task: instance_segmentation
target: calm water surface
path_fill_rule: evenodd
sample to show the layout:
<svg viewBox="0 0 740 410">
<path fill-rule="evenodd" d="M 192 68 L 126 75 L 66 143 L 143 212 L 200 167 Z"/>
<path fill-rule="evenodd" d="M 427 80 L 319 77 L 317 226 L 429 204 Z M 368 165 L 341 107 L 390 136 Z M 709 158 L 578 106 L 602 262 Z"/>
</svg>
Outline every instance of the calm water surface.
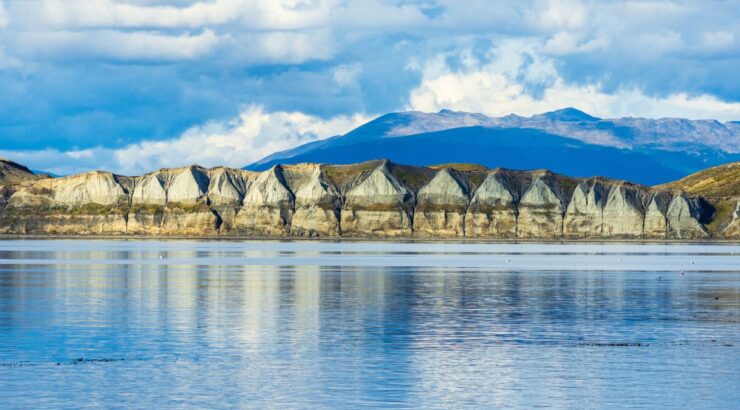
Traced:
<svg viewBox="0 0 740 410">
<path fill-rule="evenodd" d="M 307 408 L 320 407 L 479 408 L 548 406 L 565 408 L 620 407 L 739 408 L 740 398 L 740 245 L 369 243 L 304 242 L 0 240 L 0 408 Z"/>
</svg>

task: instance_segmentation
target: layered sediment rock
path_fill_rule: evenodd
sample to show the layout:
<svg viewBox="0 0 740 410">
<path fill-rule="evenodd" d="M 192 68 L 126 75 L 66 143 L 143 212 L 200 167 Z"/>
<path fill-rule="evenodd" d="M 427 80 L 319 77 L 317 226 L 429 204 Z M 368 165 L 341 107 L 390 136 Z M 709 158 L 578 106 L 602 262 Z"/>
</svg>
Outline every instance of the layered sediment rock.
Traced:
<svg viewBox="0 0 740 410">
<path fill-rule="evenodd" d="M 623 183 L 619 183 L 611 187 L 602 215 L 602 229 L 601 236 L 605 237 L 622 238 L 638 238 L 643 236 L 644 216 L 644 212 L 641 203 L 641 193 L 637 187 L 628 185 Z"/>
<path fill-rule="evenodd" d="M 346 193 L 344 205 L 341 211 L 341 233 L 345 236 L 369 236 L 386 237 L 411 236 L 412 231 L 411 214 L 413 207 L 413 193 L 398 180 L 392 173 L 387 162 L 383 162 L 378 166 L 356 186 Z"/>
<path fill-rule="evenodd" d="M 563 220 L 566 204 L 563 194 L 550 173 L 543 173 L 535 175 L 530 185 L 523 195 L 518 207 L 519 213 L 517 227 L 517 236 L 523 238 L 552 238 L 561 237 L 563 230 Z"/>
<path fill-rule="evenodd" d="M 303 164 L 277 167 L 258 173 L 221 167 L 208 169 L 197 166 L 160 170 L 138 177 L 126 177 L 100 171 L 60 178 L 17 178 L 9 183 L 0 181 L 0 233 L 10 234 L 247 236 L 475 238 L 639 238 L 702 239 L 710 237 L 740 238 L 740 205 L 728 198 L 719 212 L 705 200 L 674 190 L 660 190 L 603 178 L 577 179 L 542 171 L 525 172 L 450 165 L 433 168 L 401 166 L 384 160 L 352 165 Z M 713 223 L 712 218 L 719 213 L 722 223 Z"/>
<path fill-rule="evenodd" d="M 667 235 L 669 238 L 682 239 L 699 239 L 708 237 L 708 233 L 704 227 L 699 221 L 702 213 L 701 209 L 702 207 L 697 199 L 691 199 L 682 194 L 679 194 L 674 196 L 668 207 L 666 215 L 667 217 Z"/>
<path fill-rule="evenodd" d="M 256 178 L 249 188 L 243 200 L 241 208 L 234 218 L 232 231 L 241 234 L 261 236 L 286 236 L 290 231 L 290 225 L 294 210 L 294 194 L 287 188 L 283 174 L 282 167 L 276 166 L 262 173 Z"/>
<path fill-rule="evenodd" d="M 728 224 L 722 232 L 722 236 L 726 238 L 740 238 L 740 199 L 737 199 L 735 208 L 730 220 Z"/>
<path fill-rule="evenodd" d="M 577 238 L 595 237 L 602 236 L 603 228 L 603 212 L 608 196 L 608 192 L 600 180 L 581 181 L 576 187 L 565 214 L 563 233 L 564 237 Z"/>
<path fill-rule="evenodd" d="M 340 223 L 339 218 L 339 210 L 341 199 L 337 189 L 326 181 L 320 166 L 315 164 L 293 166 L 287 169 L 287 181 L 295 196 L 295 211 L 291 221 L 290 234 L 294 236 L 307 236 L 311 237 L 322 236 L 338 236 Z"/>
<path fill-rule="evenodd" d="M 487 175 L 474 194 L 465 216 L 465 236 L 473 237 L 515 238 L 517 233 L 517 218 L 519 194 L 513 183 L 510 176 L 498 170 Z"/>
<path fill-rule="evenodd" d="M 667 211 L 671 198 L 670 194 L 657 192 L 650 195 L 645 214 L 643 233 L 644 237 L 660 239 L 667 237 Z"/>
<path fill-rule="evenodd" d="M 437 172 L 433 179 L 418 192 L 413 223 L 414 235 L 425 237 L 464 237 L 464 219 L 469 202 L 468 189 L 456 174 L 446 169 Z"/>
<path fill-rule="evenodd" d="M 246 171 L 233 169 L 224 167 L 218 167 L 208 171 L 209 183 L 207 193 L 208 203 L 210 207 L 214 212 L 218 219 L 219 231 L 226 232 L 233 230 L 233 226 L 236 215 L 240 209 L 246 193 L 257 174 Z"/>
</svg>

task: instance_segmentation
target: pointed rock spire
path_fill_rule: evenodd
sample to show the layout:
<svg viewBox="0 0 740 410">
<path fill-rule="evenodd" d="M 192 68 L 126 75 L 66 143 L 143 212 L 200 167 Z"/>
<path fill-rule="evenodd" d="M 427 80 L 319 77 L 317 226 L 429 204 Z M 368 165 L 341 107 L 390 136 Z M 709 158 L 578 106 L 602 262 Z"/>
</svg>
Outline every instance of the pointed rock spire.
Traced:
<svg viewBox="0 0 740 410">
<path fill-rule="evenodd" d="M 516 237 L 517 216 L 516 191 L 512 189 L 504 173 L 499 170 L 488 174 L 474 194 L 465 217 L 465 235 L 471 237 Z"/>
<path fill-rule="evenodd" d="M 643 234 L 644 216 L 639 195 L 637 188 L 620 183 L 612 186 L 602 213 L 603 217 L 603 226 L 602 235 L 612 237 L 641 237 Z"/>
</svg>

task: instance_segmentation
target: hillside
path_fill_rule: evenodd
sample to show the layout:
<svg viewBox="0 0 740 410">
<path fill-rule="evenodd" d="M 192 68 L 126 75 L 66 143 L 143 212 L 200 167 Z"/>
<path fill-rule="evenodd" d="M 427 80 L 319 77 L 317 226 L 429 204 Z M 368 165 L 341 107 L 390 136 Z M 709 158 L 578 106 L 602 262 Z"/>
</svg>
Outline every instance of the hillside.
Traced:
<svg viewBox="0 0 740 410">
<path fill-rule="evenodd" d="M 0 157 L 0 185 L 16 183 L 26 180 L 33 180 L 43 178 L 44 176 L 34 174 L 31 170 L 24 166 L 15 162 Z"/>
<path fill-rule="evenodd" d="M 664 189 L 680 189 L 690 194 L 699 195 L 711 198 L 722 197 L 735 197 L 740 196 L 740 162 L 734 162 L 700 171 L 674 182 L 662 185 L 657 188 Z"/>
<path fill-rule="evenodd" d="M 309 143 L 293 149 L 273 154 L 244 168 L 257 171 L 268 169 L 273 165 L 312 162 L 343 164 L 362 162 L 378 158 L 388 158 L 393 161 L 418 166 L 428 166 L 444 162 L 477 163 L 490 168 L 502 167 L 520 169 L 546 168 L 556 172 L 577 176 L 601 175 L 651 185 L 673 181 L 707 167 L 740 160 L 740 128 L 734 122 L 723 123 L 708 120 L 696 121 L 669 118 L 656 120 L 639 118 L 601 119 L 571 108 L 527 117 L 512 115 L 495 118 L 482 115 L 444 110 L 437 113 L 406 112 L 386 114 L 343 135 Z"/>
</svg>

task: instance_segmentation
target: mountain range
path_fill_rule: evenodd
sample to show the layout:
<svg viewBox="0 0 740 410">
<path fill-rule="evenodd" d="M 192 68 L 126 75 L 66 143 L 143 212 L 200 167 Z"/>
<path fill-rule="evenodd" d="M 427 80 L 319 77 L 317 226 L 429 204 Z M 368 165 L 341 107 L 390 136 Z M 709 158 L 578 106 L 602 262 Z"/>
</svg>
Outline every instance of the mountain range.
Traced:
<svg viewBox="0 0 740 410">
<path fill-rule="evenodd" d="M 601 175 L 605 177 L 629 180 L 648 185 L 665 183 L 709 167 L 740 160 L 740 121 L 723 122 L 708 120 L 627 118 L 607 119 L 598 118 L 572 107 L 528 117 L 513 115 L 490 117 L 480 114 L 443 110 L 437 113 L 407 112 L 392 113 L 381 116 L 345 134 L 305 144 L 295 148 L 270 155 L 245 167 L 249 170 L 261 171 L 278 164 L 292 164 L 308 162 L 345 164 L 384 158 L 397 162 L 420 166 L 449 162 L 476 163 L 492 168 L 535 169 L 547 168 L 556 172 L 577 176 Z"/>
</svg>

